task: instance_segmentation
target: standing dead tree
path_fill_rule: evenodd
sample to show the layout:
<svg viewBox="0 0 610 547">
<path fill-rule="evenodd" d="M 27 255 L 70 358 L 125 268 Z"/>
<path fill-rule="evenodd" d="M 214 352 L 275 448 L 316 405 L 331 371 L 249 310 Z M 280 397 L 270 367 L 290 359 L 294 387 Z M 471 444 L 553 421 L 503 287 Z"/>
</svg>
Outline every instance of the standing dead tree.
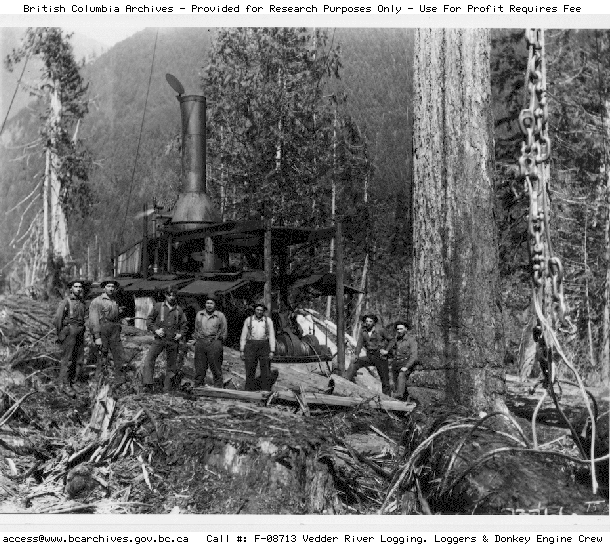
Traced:
<svg viewBox="0 0 610 547">
<path fill-rule="evenodd" d="M 43 61 L 40 78 L 36 83 L 27 87 L 28 91 L 39 99 L 44 108 L 42 125 L 40 131 L 45 162 L 43 185 L 43 200 L 42 215 L 35 215 L 32 225 L 42 223 L 42 247 L 43 259 L 37 261 L 40 270 L 31 274 L 39 282 L 45 275 L 49 281 L 56 277 L 48 270 L 58 263 L 59 258 L 65 262 L 70 258 L 67 209 L 85 206 L 88 200 L 87 178 L 89 162 L 86 152 L 81 149 L 77 140 L 78 124 L 88 111 L 86 96 L 87 87 L 79 73 L 79 66 L 74 57 L 69 35 L 64 35 L 61 29 L 50 27 L 27 28 L 20 46 L 4 59 L 6 67 L 11 70 L 19 63 L 31 57 L 38 57 Z M 30 237 L 38 237 L 40 230 L 32 228 Z"/>
</svg>

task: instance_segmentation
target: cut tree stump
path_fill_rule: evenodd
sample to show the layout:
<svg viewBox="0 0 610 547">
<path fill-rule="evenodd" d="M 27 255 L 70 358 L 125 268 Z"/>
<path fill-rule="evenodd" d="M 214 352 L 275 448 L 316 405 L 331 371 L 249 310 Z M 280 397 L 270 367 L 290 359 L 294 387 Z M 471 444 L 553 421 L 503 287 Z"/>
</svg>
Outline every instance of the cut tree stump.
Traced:
<svg viewBox="0 0 610 547">
<path fill-rule="evenodd" d="M 207 398 L 183 399 L 160 396 L 153 401 L 139 397 L 120 401 L 130 405 L 129 413 L 141 407 L 156 423 L 155 442 L 163 447 L 163 452 L 157 451 L 150 462 L 150 479 L 152 487 L 165 497 L 172 497 L 171 493 L 189 488 L 189 512 L 206 513 L 335 514 L 344 512 L 335 483 L 332 463 L 325 454 L 331 454 L 336 441 L 317 420 L 268 407 L 260 407 L 229 400 Z M 155 473 L 157 469 L 167 470 L 162 478 Z"/>
<path fill-rule="evenodd" d="M 108 384 L 104 384 L 97 394 L 93 408 L 91 418 L 88 426 L 88 430 L 93 432 L 98 436 L 100 440 L 107 440 L 109 432 L 108 428 L 113 415 L 116 404 L 116 402 L 113 398 L 109 396 L 109 390 L 110 388 Z"/>
</svg>

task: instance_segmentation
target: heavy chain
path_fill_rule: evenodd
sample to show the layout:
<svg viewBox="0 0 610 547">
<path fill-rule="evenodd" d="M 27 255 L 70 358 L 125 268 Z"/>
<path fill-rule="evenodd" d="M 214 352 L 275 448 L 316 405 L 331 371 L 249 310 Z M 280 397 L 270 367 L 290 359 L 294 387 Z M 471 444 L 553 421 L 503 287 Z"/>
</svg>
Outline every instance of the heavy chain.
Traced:
<svg viewBox="0 0 610 547">
<path fill-rule="evenodd" d="M 546 87 L 546 72 L 544 52 L 544 31 L 540 29 L 527 29 L 525 36 L 529 53 L 526 75 L 526 87 L 530 102 L 520 113 L 519 122 L 524 138 L 519 159 L 520 173 L 529 197 L 528 241 L 534 304 L 537 315 L 537 325 L 534 330 L 534 338 L 541 346 L 539 361 L 545 373 L 553 380 L 552 363 L 552 345 L 545 334 L 546 328 L 550 323 L 544 316 L 545 310 L 545 287 L 547 278 L 550 282 L 553 319 L 563 324 L 567 321 L 563 284 L 563 268 L 560 259 L 553 255 L 549 227 L 549 212 L 548 179 L 544 174 L 551 155 L 551 141 L 548 134 L 548 111 Z"/>
</svg>

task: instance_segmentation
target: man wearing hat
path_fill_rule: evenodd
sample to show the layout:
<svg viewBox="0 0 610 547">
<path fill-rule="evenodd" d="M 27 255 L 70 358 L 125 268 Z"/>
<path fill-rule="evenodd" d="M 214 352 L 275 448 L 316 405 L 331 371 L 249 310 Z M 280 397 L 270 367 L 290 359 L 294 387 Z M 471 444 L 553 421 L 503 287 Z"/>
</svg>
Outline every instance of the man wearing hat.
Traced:
<svg viewBox="0 0 610 547">
<path fill-rule="evenodd" d="M 170 286 L 164 290 L 165 301 L 154 304 L 153 308 L 147 319 L 147 329 L 154 334 L 154 340 L 145 358 L 143 368 L 143 387 L 145 392 L 152 393 L 153 389 L 154 366 L 157 358 L 162 352 L 166 351 L 167 367 L 164 382 L 164 392 L 170 392 L 172 384 L 172 380 L 177 372 L 177 360 L 179 341 L 187 335 L 187 320 L 182 308 L 177 303 L 177 290 Z"/>
<path fill-rule="evenodd" d="M 86 310 L 83 298 L 84 294 L 83 282 L 75 279 L 68 284 L 70 291 L 68 297 L 59 303 L 53 322 L 56 329 L 58 341 L 61 345 L 62 353 L 58 384 L 69 395 L 74 396 L 75 394 L 72 384 L 77 376 L 77 367 L 82 365 L 84 357 L 84 339 Z"/>
<path fill-rule="evenodd" d="M 252 391 L 256 390 L 256 374 L 257 366 L 260 366 L 260 389 L 265 391 L 270 389 L 272 381 L 270 362 L 274 355 L 276 344 L 273 322 L 265 314 L 267 307 L 262 303 L 257 303 L 254 308 L 254 314 L 245 319 L 240 340 L 240 358 L 245 361 L 246 376 L 245 391 Z"/>
<path fill-rule="evenodd" d="M 222 373 L 223 351 L 223 344 L 227 336 L 227 321 L 224 313 L 216 309 L 216 296 L 208 295 L 205 302 L 205 309 L 196 313 L 194 334 L 195 344 L 195 386 L 204 386 L 208 367 L 212 370 L 214 387 L 220 388 L 224 386 Z"/>
<path fill-rule="evenodd" d="M 388 362 L 385 356 L 387 353 L 384 348 L 388 344 L 389 339 L 383 328 L 378 326 L 378 317 L 370 312 L 362 316 L 363 327 L 359 336 L 355 352 L 354 360 L 348 369 L 345 378 L 353 382 L 358 370 L 363 367 L 367 367 L 372 365 L 376 367 L 382 386 L 382 392 L 387 395 L 390 395 Z M 362 358 L 359 357 L 361 351 L 364 346 L 366 353 L 366 357 Z"/>
<path fill-rule="evenodd" d="M 406 398 L 407 394 L 406 381 L 416 363 L 417 355 L 417 342 L 415 336 L 412 332 L 410 323 L 405 320 L 399 320 L 394 323 L 396 335 L 390 342 L 386 350 L 381 350 L 382 355 L 389 355 L 394 386 L 394 390 L 393 397 L 401 399 Z"/>
<path fill-rule="evenodd" d="M 124 353 L 120 336 L 121 326 L 119 319 L 119 306 L 116 300 L 116 292 L 120 285 L 116 280 L 107 280 L 102 282 L 100 286 L 104 292 L 91 302 L 89 310 L 89 327 L 93 336 L 97 353 L 97 368 L 96 372 L 98 379 L 102 373 L 102 361 L 100 353 L 105 356 L 110 350 L 114 363 L 114 380 L 116 384 L 124 383 L 125 379 L 122 369 L 124 361 Z"/>
</svg>

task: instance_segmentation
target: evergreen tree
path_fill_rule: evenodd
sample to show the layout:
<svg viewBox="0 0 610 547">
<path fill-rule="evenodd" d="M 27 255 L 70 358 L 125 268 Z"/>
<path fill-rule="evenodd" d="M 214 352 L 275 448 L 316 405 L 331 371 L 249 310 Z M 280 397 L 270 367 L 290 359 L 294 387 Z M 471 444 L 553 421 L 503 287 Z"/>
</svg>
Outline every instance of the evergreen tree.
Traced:
<svg viewBox="0 0 610 547">
<path fill-rule="evenodd" d="M 80 67 L 74 57 L 69 35 L 65 35 L 60 28 L 40 27 L 27 29 L 21 45 L 7 56 L 5 63 L 9 70 L 26 58 L 35 56 L 42 60 L 41 76 L 35 85 L 29 88 L 30 93 L 39 98 L 38 104 L 43 108 L 40 135 L 46 164 L 43 187 L 42 253 L 48 257 L 47 267 L 70 258 L 68 234 L 68 211 L 78 211 L 84 215 L 89 204 L 87 182 L 89 169 L 89 157 L 79 144 L 77 136 L 79 123 L 87 113 L 88 107 L 86 97 L 87 87 L 80 75 Z M 37 234 L 41 230 L 33 230 L 31 234 Z"/>
<path fill-rule="evenodd" d="M 338 48 L 329 44 L 326 31 L 291 28 L 234 28 L 220 30 L 202 81 L 209 103 L 209 140 L 210 154 L 215 163 L 217 192 L 223 202 L 225 216 L 239 218 L 264 216 L 277 222 L 317 225 L 325 223 L 329 217 L 332 180 L 337 158 L 333 140 L 336 136 L 335 109 L 327 84 L 328 78 L 337 78 L 340 65 Z"/>
</svg>

